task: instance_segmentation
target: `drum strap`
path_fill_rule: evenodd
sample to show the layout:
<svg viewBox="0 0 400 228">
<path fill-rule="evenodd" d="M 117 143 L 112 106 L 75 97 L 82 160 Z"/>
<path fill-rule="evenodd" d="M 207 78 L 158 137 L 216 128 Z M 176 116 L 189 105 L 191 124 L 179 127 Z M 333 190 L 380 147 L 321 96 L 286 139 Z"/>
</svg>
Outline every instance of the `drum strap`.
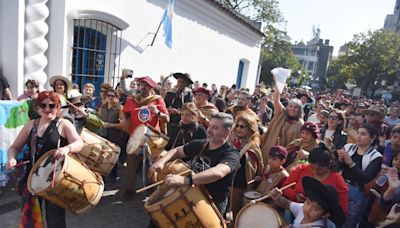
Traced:
<svg viewBox="0 0 400 228">
<path fill-rule="evenodd" d="M 36 119 L 33 124 L 31 138 L 30 144 L 31 150 L 31 159 L 32 165 L 35 164 L 36 145 L 37 139 L 37 128 L 40 119 Z"/>
</svg>

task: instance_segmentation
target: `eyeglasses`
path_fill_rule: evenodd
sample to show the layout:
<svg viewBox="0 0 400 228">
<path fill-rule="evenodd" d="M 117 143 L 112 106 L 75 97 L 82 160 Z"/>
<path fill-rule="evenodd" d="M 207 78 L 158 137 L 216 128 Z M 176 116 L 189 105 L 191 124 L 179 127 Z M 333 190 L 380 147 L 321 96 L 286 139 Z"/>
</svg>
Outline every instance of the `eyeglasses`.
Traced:
<svg viewBox="0 0 400 228">
<path fill-rule="evenodd" d="M 331 120 L 338 120 L 339 117 L 337 116 L 329 116 L 328 119 Z"/>
<path fill-rule="evenodd" d="M 115 95 L 109 94 L 108 93 L 107 97 L 115 97 Z"/>
<path fill-rule="evenodd" d="M 248 128 L 248 126 L 242 125 L 236 125 L 236 128 L 242 128 L 240 129 Z"/>
<path fill-rule="evenodd" d="M 49 105 L 42 103 L 40 103 L 39 106 L 41 109 L 45 109 L 47 107 L 51 110 L 53 110 L 56 106 L 57 105 L 53 103 L 47 104 Z"/>
</svg>

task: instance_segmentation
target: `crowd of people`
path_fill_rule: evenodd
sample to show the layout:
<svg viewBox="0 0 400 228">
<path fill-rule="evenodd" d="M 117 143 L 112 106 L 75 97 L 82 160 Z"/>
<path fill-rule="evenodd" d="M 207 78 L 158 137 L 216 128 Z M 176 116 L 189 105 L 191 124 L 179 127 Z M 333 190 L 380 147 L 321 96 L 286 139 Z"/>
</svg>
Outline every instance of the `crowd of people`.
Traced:
<svg viewBox="0 0 400 228">
<path fill-rule="evenodd" d="M 124 71 L 121 80 L 114 89 L 109 83 L 103 83 L 99 89 L 87 82 L 81 89 L 62 76 L 53 76 L 49 80 L 53 90 L 40 92 L 38 82 L 30 79 L 25 83 L 26 91 L 16 99 L 31 101 L 30 122 L 26 124 L 8 151 L 10 170 L 18 163 L 15 158 L 24 145 L 28 145 L 30 152 L 25 159 L 30 161 L 27 166 L 28 172 L 37 159 L 47 151 L 58 147 L 57 156 L 79 152 L 84 145 L 79 135 L 84 127 L 122 147 L 119 161 L 108 178 L 110 185 L 117 183 L 118 165 L 127 163 L 122 197 L 128 201 L 135 193 L 137 171 L 142 160 L 141 148 L 128 152 L 127 146 L 130 136 L 141 126 L 145 124 L 161 134 L 167 135 L 170 141 L 150 163 L 149 172 L 155 174 L 163 170 L 170 161 L 181 159 L 191 166 L 193 172 L 190 176 L 166 175 L 165 186 L 201 185 L 206 188 L 221 215 L 232 212 L 235 219 L 244 204 L 245 192 L 256 191 L 263 195 L 269 193 L 273 196 L 263 201 L 277 210 L 294 227 L 400 227 L 400 103 L 396 101 L 389 103 L 364 97 L 350 98 L 339 92 L 324 91 L 316 93 L 296 88 L 285 88 L 283 92 L 276 87 L 269 88 L 263 83 L 258 84 L 252 93 L 246 88 L 211 85 L 210 90 L 207 83 L 201 84 L 186 73 L 173 73 L 170 77 L 176 78 L 176 85 L 172 85 L 169 77 L 160 79 L 158 83 L 148 76 L 133 78 Z M 48 208 L 46 216 L 47 227 L 65 227 L 65 210 L 45 200 Z M 24 178 L 20 187 L 23 196 L 29 196 Z M 12 99 L 11 91 L 6 87 L 1 98 Z M 281 188 L 295 182 L 292 187 L 282 190 Z M 100 96 L 93 96 L 100 89 Z"/>
</svg>

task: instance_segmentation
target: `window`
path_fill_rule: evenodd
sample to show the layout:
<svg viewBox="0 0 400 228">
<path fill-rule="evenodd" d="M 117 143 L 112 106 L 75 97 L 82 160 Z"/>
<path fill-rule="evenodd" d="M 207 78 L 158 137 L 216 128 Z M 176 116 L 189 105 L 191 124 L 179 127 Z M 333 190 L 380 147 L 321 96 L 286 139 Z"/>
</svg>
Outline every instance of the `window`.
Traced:
<svg viewBox="0 0 400 228">
<path fill-rule="evenodd" d="M 82 90 L 84 84 L 90 82 L 96 87 L 95 95 L 99 95 L 101 84 L 108 81 L 111 85 L 115 85 L 117 81 L 115 81 L 116 77 L 119 77 L 119 66 L 121 46 L 121 39 L 122 31 L 115 26 L 109 23 L 103 21 L 91 19 L 74 19 L 74 33 L 72 67 L 72 81 L 78 84 Z"/>
<path fill-rule="evenodd" d="M 313 71 L 314 66 L 314 62 L 309 62 L 308 65 L 308 69 L 309 71 Z"/>
</svg>

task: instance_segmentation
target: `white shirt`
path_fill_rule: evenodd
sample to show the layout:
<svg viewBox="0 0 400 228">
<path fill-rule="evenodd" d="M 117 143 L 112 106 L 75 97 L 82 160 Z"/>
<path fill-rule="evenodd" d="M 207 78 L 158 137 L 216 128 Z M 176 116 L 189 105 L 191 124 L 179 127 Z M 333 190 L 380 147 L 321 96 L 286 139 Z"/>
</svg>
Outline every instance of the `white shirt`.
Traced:
<svg viewBox="0 0 400 228">
<path fill-rule="evenodd" d="M 315 123 L 316 124 L 320 123 L 320 121 L 317 116 L 319 114 L 315 113 L 310 116 L 309 117 L 307 120 L 309 122 Z"/>
<path fill-rule="evenodd" d="M 295 219 L 292 225 L 296 228 L 307 227 L 317 227 L 315 228 L 325 227 L 324 222 L 322 219 L 314 222 L 305 224 L 301 224 L 302 220 L 304 219 L 304 215 L 303 210 L 304 204 L 302 203 L 291 202 L 290 205 L 290 209 L 291 213 L 295 216 Z"/>
</svg>

